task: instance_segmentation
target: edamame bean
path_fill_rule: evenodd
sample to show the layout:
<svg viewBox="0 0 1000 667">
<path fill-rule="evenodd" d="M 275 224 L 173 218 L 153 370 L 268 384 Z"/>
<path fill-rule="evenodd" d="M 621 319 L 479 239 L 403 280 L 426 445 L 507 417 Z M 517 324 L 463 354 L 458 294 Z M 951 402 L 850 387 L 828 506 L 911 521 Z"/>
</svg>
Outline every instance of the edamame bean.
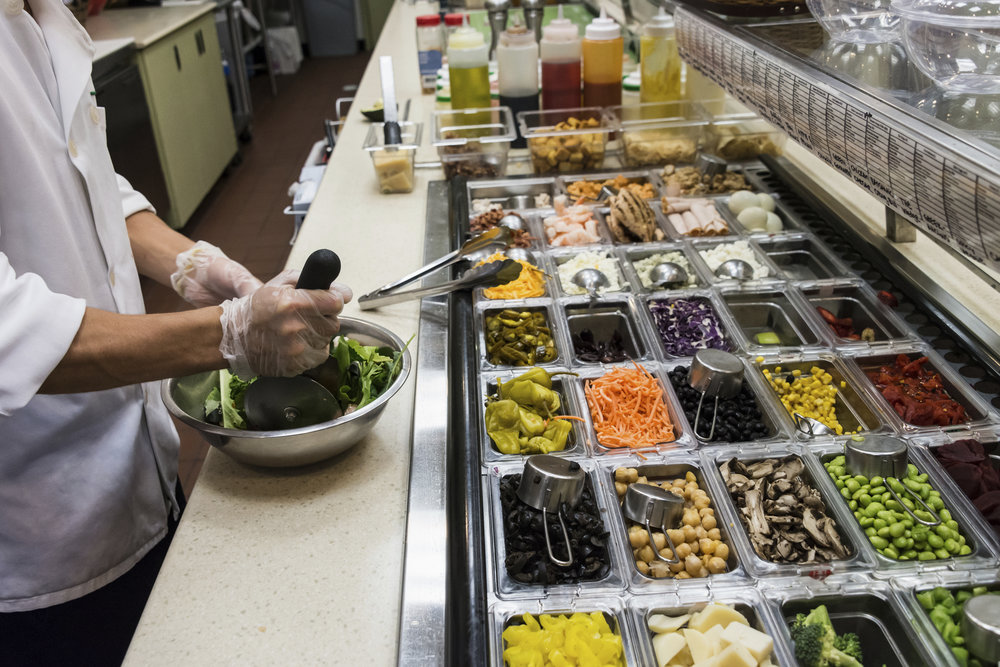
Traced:
<svg viewBox="0 0 1000 667">
<path fill-rule="evenodd" d="M 879 550 L 883 550 L 887 548 L 889 544 L 888 541 L 881 537 L 876 535 L 869 537 L 869 540 L 874 547 Z"/>
</svg>

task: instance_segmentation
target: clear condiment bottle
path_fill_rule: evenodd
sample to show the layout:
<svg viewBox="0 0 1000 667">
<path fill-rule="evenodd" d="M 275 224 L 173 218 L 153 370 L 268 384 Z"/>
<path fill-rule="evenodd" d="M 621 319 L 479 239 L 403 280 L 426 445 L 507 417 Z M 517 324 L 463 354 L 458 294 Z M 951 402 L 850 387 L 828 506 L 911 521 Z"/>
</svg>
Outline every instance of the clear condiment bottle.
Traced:
<svg viewBox="0 0 1000 667">
<path fill-rule="evenodd" d="M 687 99 L 699 102 L 706 111 L 713 115 L 718 115 L 724 113 L 726 94 L 722 88 L 692 67 L 687 67 L 685 87 Z"/>
<path fill-rule="evenodd" d="M 677 47 L 673 19 L 661 6 L 657 15 L 643 26 L 640 37 L 640 63 L 641 79 L 640 98 L 642 102 L 658 102 L 681 100 L 681 62 Z"/>
<path fill-rule="evenodd" d="M 542 29 L 540 48 L 542 87 L 542 108 L 549 109 L 576 108 L 580 106 L 581 98 L 581 41 L 577 27 L 568 19 L 564 18 L 562 5 L 558 6 L 558 16 Z"/>
<path fill-rule="evenodd" d="M 452 109 L 485 108 L 491 105 L 490 89 L 488 69 L 488 46 L 482 33 L 470 27 L 466 19 L 463 25 L 452 34 L 447 48 Z"/>
<path fill-rule="evenodd" d="M 619 25 L 606 15 L 606 11 L 602 8 L 600 16 L 596 18 L 587 26 L 582 44 L 583 66 L 583 106 L 615 106 L 621 104 L 623 61 L 623 40 Z"/>
<path fill-rule="evenodd" d="M 417 16 L 416 21 L 416 37 L 418 53 L 418 62 L 422 92 L 426 94 L 435 93 L 437 72 L 441 67 L 443 59 L 444 41 L 440 16 L 435 14 Z"/>
<path fill-rule="evenodd" d="M 444 62 L 447 62 L 447 48 L 450 43 L 450 40 L 455 31 L 462 27 L 466 14 L 454 12 L 455 13 L 446 13 L 443 18 L 445 33 L 445 51 Z"/>
<path fill-rule="evenodd" d="M 523 111 L 536 111 L 539 107 L 539 76 L 538 71 L 539 49 L 532 32 L 515 17 L 513 24 L 500 35 L 497 50 L 498 83 L 499 101 L 501 105 L 510 107 L 513 114 Z M 512 147 L 525 147 L 525 141 L 519 134 L 518 138 L 513 142 Z"/>
</svg>

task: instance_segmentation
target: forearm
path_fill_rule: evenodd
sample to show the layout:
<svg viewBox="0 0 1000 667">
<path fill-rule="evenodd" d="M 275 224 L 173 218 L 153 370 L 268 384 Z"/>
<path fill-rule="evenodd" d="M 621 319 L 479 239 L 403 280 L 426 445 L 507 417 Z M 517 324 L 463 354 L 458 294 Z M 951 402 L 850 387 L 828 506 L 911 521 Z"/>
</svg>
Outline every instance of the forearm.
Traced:
<svg viewBox="0 0 1000 667">
<path fill-rule="evenodd" d="M 126 224 L 133 253 L 139 273 L 150 278 L 163 285 L 170 286 L 170 276 L 176 269 L 176 256 L 194 245 L 193 241 L 171 228 L 151 211 L 140 211 L 126 218 Z"/>
<path fill-rule="evenodd" d="M 227 367 L 226 362 L 219 350 L 222 334 L 220 306 L 161 315 L 124 315 L 91 308 L 87 309 L 77 334 L 64 357 L 42 385 L 40 394 L 73 393 L 99 390 Z"/>
</svg>

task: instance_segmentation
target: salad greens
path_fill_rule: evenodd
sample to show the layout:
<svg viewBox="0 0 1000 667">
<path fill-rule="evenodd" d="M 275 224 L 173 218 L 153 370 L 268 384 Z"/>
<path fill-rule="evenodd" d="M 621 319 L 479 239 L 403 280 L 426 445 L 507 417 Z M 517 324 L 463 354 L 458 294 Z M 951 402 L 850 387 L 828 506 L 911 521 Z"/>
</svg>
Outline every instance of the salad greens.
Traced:
<svg viewBox="0 0 1000 667">
<path fill-rule="evenodd" d="M 325 384 L 338 402 L 343 412 L 347 414 L 367 405 L 387 390 L 399 375 L 402 364 L 402 352 L 389 347 L 365 346 L 345 336 L 336 336 L 331 340 L 330 355 L 337 368 L 337 380 L 333 385 Z M 205 400 L 205 420 L 210 423 L 232 429 L 253 429 L 247 422 L 243 403 L 246 389 L 256 378 L 244 381 L 223 368 L 219 373 L 219 385 L 210 391 Z"/>
</svg>

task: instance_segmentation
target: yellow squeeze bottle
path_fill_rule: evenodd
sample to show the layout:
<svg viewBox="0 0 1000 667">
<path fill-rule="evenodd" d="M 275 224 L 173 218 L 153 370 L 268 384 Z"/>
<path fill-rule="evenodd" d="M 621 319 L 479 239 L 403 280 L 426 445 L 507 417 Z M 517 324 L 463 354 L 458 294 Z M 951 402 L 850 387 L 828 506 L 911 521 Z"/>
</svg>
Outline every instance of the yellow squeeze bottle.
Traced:
<svg viewBox="0 0 1000 667">
<path fill-rule="evenodd" d="M 488 70 L 488 46 L 482 33 L 469 27 L 467 15 L 463 25 L 452 34 L 449 40 L 447 50 L 452 109 L 486 108 L 491 106 L 491 101 Z"/>
<path fill-rule="evenodd" d="M 640 102 L 661 102 L 681 100 L 681 62 L 677 47 L 673 19 L 661 6 L 657 15 L 643 26 L 640 38 L 640 67 L 641 75 Z"/>
</svg>

